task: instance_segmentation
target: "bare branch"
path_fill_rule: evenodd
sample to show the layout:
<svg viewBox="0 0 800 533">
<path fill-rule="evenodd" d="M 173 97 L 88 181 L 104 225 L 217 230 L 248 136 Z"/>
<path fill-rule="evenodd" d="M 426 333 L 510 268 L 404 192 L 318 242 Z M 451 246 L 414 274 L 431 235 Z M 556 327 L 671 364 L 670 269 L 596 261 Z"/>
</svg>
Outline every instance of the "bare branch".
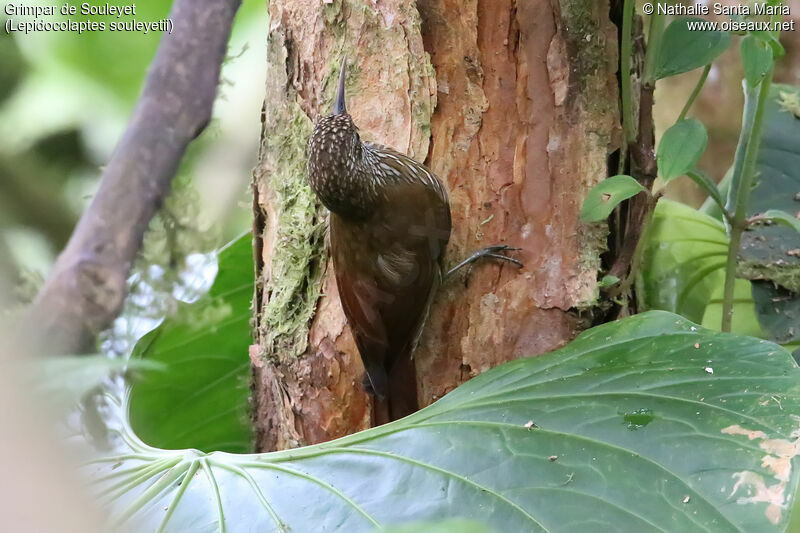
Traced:
<svg viewBox="0 0 800 533">
<path fill-rule="evenodd" d="M 174 23 L 174 33 L 164 35 L 147 77 L 141 97 L 125 132 L 103 173 L 99 189 L 90 206 L 82 216 L 65 249 L 59 257 L 49 278 L 34 302 L 28 318 L 26 333 L 35 336 L 37 344 L 47 352 L 78 353 L 90 347 L 97 333 L 108 326 L 120 312 L 126 293 L 126 280 L 148 224 L 168 193 L 171 182 L 188 144 L 201 133 L 209 121 L 233 19 L 241 0 L 176 0 L 170 16 Z"/>
</svg>

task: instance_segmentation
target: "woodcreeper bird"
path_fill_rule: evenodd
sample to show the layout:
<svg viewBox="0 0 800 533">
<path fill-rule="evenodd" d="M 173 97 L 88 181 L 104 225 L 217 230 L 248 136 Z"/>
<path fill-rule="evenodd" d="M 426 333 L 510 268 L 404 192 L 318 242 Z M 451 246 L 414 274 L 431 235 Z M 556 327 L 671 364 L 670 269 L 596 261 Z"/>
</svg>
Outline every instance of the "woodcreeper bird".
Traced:
<svg viewBox="0 0 800 533">
<path fill-rule="evenodd" d="M 517 249 L 503 245 L 489 247 L 476 252 L 446 273 L 443 269 L 443 256 L 451 231 L 451 218 L 447 191 L 439 179 L 422 164 L 390 148 L 362 141 L 345 104 L 345 58 L 342 62 L 333 113 L 320 119 L 316 124 L 308 145 L 308 175 L 311 188 L 330 213 L 330 245 L 340 300 L 366 370 L 365 387 L 375 395 L 374 424 L 378 424 L 410 414 L 417 409 L 416 378 L 411 354 L 419 338 L 436 288 L 455 271 L 481 257 L 489 257 L 509 261 L 521 266 L 521 262 L 500 253 Z"/>
</svg>

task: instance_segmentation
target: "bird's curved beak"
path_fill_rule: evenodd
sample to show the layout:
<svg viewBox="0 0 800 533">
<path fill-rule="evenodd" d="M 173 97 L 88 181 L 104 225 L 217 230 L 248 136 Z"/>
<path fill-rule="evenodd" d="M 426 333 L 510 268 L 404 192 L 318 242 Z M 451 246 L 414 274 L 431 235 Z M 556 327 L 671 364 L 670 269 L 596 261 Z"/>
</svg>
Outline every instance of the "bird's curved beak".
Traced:
<svg viewBox="0 0 800 533">
<path fill-rule="evenodd" d="M 347 113 L 345 102 L 345 91 L 346 59 L 346 55 L 342 60 L 339 79 L 337 94 L 334 105 L 333 113 L 337 115 Z"/>
</svg>

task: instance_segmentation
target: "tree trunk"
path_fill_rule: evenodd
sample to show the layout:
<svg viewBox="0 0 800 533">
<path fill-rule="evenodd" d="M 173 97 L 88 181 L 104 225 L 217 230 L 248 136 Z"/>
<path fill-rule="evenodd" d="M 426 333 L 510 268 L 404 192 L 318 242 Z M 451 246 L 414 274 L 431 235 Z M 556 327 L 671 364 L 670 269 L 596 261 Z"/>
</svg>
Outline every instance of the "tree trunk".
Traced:
<svg viewBox="0 0 800 533">
<path fill-rule="evenodd" d="M 617 84 L 617 36 L 606 1 L 551 0 L 507 1 L 422 0 L 334 1 L 272 0 L 269 7 L 271 18 L 261 154 L 254 181 L 257 282 L 255 301 L 256 344 L 252 347 L 254 416 L 259 450 L 287 448 L 327 440 L 370 427 L 371 400 L 361 387 L 363 369 L 339 303 L 332 268 L 325 251 L 326 214 L 306 185 L 305 148 L 315 117 L 330 112 L 340 57 L 348 55 L 348 108 L 365 139 L 389 145 L 425 163 L 448 185 L 454 227 L 445 262 L 452 265 L 475 249 L 496 243 L 519 246 L 524 268 L 489 262 L 479 264 L 440 289 L 415 356 L 420 404 L 427 405 L 475 375 L 508 360 L 546 352 L 562 346 L 586 325 L 580 314 L 597 303 L 597 275 L 606 235 L 605 225 L 582 225 L 577 218 L 586 191 L 608 175 L 607 157 L 619 144 Z"/>
</svg>

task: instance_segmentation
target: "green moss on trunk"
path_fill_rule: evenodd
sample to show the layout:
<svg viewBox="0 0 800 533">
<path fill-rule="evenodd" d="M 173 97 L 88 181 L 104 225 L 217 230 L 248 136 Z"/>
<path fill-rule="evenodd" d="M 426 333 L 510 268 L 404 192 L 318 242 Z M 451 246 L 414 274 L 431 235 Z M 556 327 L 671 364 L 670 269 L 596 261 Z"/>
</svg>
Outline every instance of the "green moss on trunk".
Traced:
<svg viewBox="0 0 800 533">
<path fill-rule="evenodd" d="M 286 70 L 287 51 L 282 34 L 272 34 L 269 39 L 268 52 L 270 79 L 267 84 L 265 114 L 259 170 L 256 174 L 256 180 L 264 180 L 271 217 L 264 217 L 266 224 L 275 224 L 274 228 L 261 228 L 262 235 L 273 234 L 268 279 L 263 272 L 257 273 L 262 282 L 263 305 L 259 312 L 259 335 L 264 356 L 282 359 L 301 355 L 306 350 L 309 327 L 320 293 L 322 276 L 326 259 L 324 245 L 325 224 L 323 210 L 307 183 L 306 162 L 306 145 L 313 126 L 311 121 L 296 103 Z"/>
</svg>

